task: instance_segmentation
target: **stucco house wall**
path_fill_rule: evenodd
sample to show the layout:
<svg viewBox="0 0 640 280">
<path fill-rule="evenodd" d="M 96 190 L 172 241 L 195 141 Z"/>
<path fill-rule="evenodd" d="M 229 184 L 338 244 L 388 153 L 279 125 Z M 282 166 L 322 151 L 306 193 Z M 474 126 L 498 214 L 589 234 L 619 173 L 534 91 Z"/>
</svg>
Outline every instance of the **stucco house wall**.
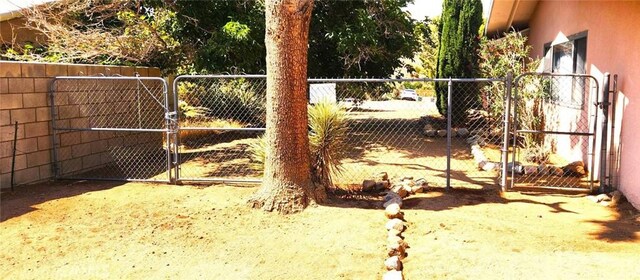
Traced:
<svg viewBox="0 0 640 280">
<path fill-rule="evenodd" d="M 614 131 L 609 138 L 609 144 L 612 148 L 612 157 L 609 161 L 612 165 L 612 183 L 619 188 L 633 205 L 640 210 L 640 184 L 634 179 L 640 168 L 640 142 L 635 136 L 640 126 L 640 73 L 640 33 L 637 29 L 640 25 L 640 1 L 540 1 L 529 21 L 529 41 L 532 47 L 531 57 L 540 58 L 544 57 L 544 46 L 550 42 L 564 40 L 562 38 L 587 31 L 586 72 L 601 80 L 604 72 L 618 75 L 618 90 L 612 94 L 610 101 L 615 101 L 610 116 L 611 120 L 609 128 Z"/>
</svg>

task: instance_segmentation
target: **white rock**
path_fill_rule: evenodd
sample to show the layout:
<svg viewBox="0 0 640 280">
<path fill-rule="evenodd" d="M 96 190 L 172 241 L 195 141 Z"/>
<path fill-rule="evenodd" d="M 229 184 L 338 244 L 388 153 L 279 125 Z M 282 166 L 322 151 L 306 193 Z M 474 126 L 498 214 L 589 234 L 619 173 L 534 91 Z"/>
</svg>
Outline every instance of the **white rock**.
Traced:
<svg viewBox="0 0 640 280">
<path fill-rule="evenodd" d="M 402 232 L 405 230 L 405 226 L 403 221 L 397 218 L 394 218 L 390 220 L 385 224 L 385 228 L 389 231 L 393 229 Z"/>
<path fill-rule="evenodd" d="M 388 235 L 391 236 L 400 236 L 402 233 L 402 231 L 399 231 L 395 229 L 392 229 L 388 231 Z"/>
<path fill-rule="evenodd" d="M 459 128 L 457 131 L 457 135 L 460 137 L 465 137 L 469 135 L 469 130 L 465 128 Z"/>
<path fill-rule="evenodd" d="M 391 270 L 392 271 L 387 271 L 383 276 L 383 280 L 405 280 L 401 271 Z"/>
<path fill-rule="evenodd" d="M 388 255 L 389 257 L 393 256 L 397 256 L 401 259 L 403 259 L 405 255 L 405 248 L 399 244 L 394 244 L 392 243 L 387 245 L 387 249 Z"/>
<path fill-rule="evenodd" d="M 384 263 L 387 270 L 393 270 L 400 271 L 403 269 L 402 264 L 402 262 L 398 256 L 394 256 L 387 258 Z"/>
<path fill-rule="evenodd" d="M 389 189 L 390 185 L 389 181 L 378 181 L 380 182 L 376 182 L 376 184 L 374 188 L 374 190 L 379 191 L 386 190 L 384 189 Z"/>
<path fill-rule="evenodd" d="M 415 193 L 420 193 L 424 192 L 424 187 L 421 185 L 417 185 L 412 187 L 412 191 L 410 192 Z"/>
<path fill-rule="evenodd" d="M 402 204 L 402 197 L 401 197 L 396 193 L 392 191 L 389 191 L 385 196 L 383 199 L 383 207 L 385 208 L 392 204 L 398 204 L 401 208 Z"/>
<path fill-rule="evenodd" d="M 362 184 L 362 191 L 366 192 L 370 192 L 371 191 L 375 188 L 376 182 L 377 181 L 371 180 L 364 180 Z"/>
<path fill-rule="evenodd" d="M 408 196 L 409 192 L 405 187 L 404 185 L 394 185 L 391 189 L 391 191 L 396 193 L 400 198 L 404 198 Z"/>
<path fill-rule="evenodd" d="M 399 204 L 395 203 L 392 203 L 385 207 L 385 216 L 390 219 L 399 218 L 403 218 L 403 215 L 400 208 Z"/>
<path fill-rule="evenodd" d="M 622 193 L 619 191 L 615 191 L 611 193 L 611 206 L 616 205 L 619 203 L 622 198 Z"/>
<path fill-rule="evenodd" d="M 376 181 L 386 181 L 390 178 L 388 178 L 388 173 L 386 172 L 381 172 L 374 175 L 375 182 Z"/>
<path fill-rule="evenodd" d="M 524 174 L 534 174 L 538 172 L 538 166 L 530 166 L 528 165 L 523 167 Z"/>
<path fill-rule="evenodd" d="M 408 179 L 405 177 L 406 178 L 402 180 L 402 183 L 410 187 L 414 186 L 415 184 L 415 183 L 412 179 Z"/>
<path fill-rule="evenodd" d="M 485 154 L 481 154 L 481 155 L 474 156 L 474 160 L 478 165 L 480 168 L 480 164 L 483 162 L 485 162 L 489 160 L 483 155 Z"/>
<path fill-rule="evenodd" d="M 454 128 L 452 129 L 451 130 L 451 137 L 456 137 L 457 135 L 457 130 L 458 129 Z"/>
<path fill-rule="evenodd" d="M 611 198 L 606 194 L 600 194 L 596 196 L 598 202 L 605 201 L 611 201 Z"/>
<path fill-rule="evenodd" d="M 485 163 L 481 168 L 485 171 L 490 171 L 495 170 L 499 167 L 498 166 L 496 163 L 488 161 L 489 162 L 485 162 Z"/>
</svg>

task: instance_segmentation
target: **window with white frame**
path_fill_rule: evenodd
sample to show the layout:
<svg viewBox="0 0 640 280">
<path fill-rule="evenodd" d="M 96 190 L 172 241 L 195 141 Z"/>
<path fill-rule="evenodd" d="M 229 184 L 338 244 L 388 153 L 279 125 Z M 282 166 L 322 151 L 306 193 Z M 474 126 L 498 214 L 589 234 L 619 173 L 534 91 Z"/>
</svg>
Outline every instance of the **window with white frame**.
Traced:
<svg viewBox="0 0 640 280">
<path fill-rule="evenodd" d="M 583 32 L 575 35 L 569 36 L 567 41 L 555 44 L 550 43 L 545 45 L 545 71 L 560 74 L 586 74 L 586 59 L 587 33 Z M 566 106 L 579 108 L 583 107 L 585 91 L 589 91 L 585 87 L 584 78 L 562 77 L 554 77 L 550 85 L 551 97 L 553 101 Z"/>
</svg>

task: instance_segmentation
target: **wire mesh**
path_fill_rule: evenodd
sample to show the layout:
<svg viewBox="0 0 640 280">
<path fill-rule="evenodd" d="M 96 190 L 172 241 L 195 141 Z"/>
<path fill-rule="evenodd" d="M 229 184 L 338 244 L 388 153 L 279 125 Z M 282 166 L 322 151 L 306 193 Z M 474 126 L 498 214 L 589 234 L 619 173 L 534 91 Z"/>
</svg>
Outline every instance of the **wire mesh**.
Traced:
<svg viewBox="0 0 640 280">
<path fill-rule="evenodd" d="M 447 174 L 450 170 L 450 186 L 462 186 L 496 184 L 499 168 L 501 137 L 494 137 L 502 135 L 501 111 L 492 119 L 483 111 L 481 89 L 486 84 L 503 83 L 499 81 L 470 80 L 453 82 L 452 101 L 452 108 L 461 106 L 465 107 L 449 127 L 446 117 L 447 107 L 438 108 L 438 102 L 446 103 L 446 99 L 439 99 L 434 91 L 438 83 L 444 84 L 444 96 L 447 96 L 447 81 L 423 80 L 381 79 L 329 80 L 314 80 L 326 84 L 314 92 L 312 80 L 310 96 L 312 100 L 322 100 L 316 96 L 323 96 L 327 99 L 335 98 L 347 111 L 347 146 L 345 157 L 341 162 L 342 172 L 336 176 L 334 181 L 340 185 L 357 185 L 381 172 L 386 172 L 392 179 L 400 179 L 405 177 L 424 178 L 433 186 L 447 187 Z M 471 146 L 479 140 L 482 144 L 495 142 L 494 163 L 488 163 L 483 170 L 473 156 Z M 489 104 L 493 104 L 494 99 L 499 99 L 499 103 L 503 102 L 502 95 L 484 97 Z M 487 168 L 492 164 L 495 168 Z"/>
<path fill-rule="evenodd" d="M 599 167 L 595 162 L 597 117 L 598 107 L 591 105 L 597 101 L 598 85 L 594 77 L 583 75 L 544 74 L 526 74 L 516 78 L 513 107 L 513 133 L 512 145 L 514 150 L 510 166 L 514 186 L 593 189 L 593 183 L 597 176 L 594 171 Z"/>
<path fill-rule="evenodd" d="M 185 180 L 259 181 L 261 177 L 261 166 L 256 160 L 252 159 L 251 147 L 259 144 L 260 136 L 264 133 L 265 115 L 266 78 L 262 76 L 181 76 L 174 81 L 174 90 L 176 97 L 179 130 L 178 137 L 177 156 L 179 165 L 178 180 Z"/>
<path fill-rule="evenodd" d="M 57 178 L 127 180 L 169 181 L 168 141 L 165 136 L 168 131 L 165 116 L 167 111 L 166 84 L 163 79 L 155 78 L 121 77 L 57 77 L 52 86 L 51 102 L 54 136 L 54 151 Z"/>
<path fill-rule="evenodd" d="M 380 172 L 386 172 L 393 178 L 413 177 L 427 179 L 433 186 L 446 186 L 448 147 L 446 134 L 455 134 L 451 143 L 453 160 L 451 164 L 453 179 L 451 185 L 495 184 L 498 168 L 482 170 L 472 155 L 470 137 L 483 135 L 482 144 L 499 141 L 502 131 L 500 115 L 489 118 L 482 105 L 502 103 L 502 94 L 481 97 L 481 90 L 485 84 L 499 83 L 499 81 L 476 81 L 456 82 L 454 95 L 457 99 L 455 106 L 466 106 L 464 114 L 471 116 L 469 124 L 457 121 L 453 129 L 448 129 L 445 119 L 438 111 L 434 92 L 435 84 L 433 80 L 411 79 L 309 79 L 309 99 L 311 104 L 322 102 L 337 103 L 345 110 L 346 135 L 340 162 L 340 172 L 334 175 L 334 182 L 338 185 L 356 185 Z M 183 76 L 176 79 L 174 85 L 178 107 L 179 125 L 178 140 L 179 180 L 260 180 L 261 172 L 260 162 L 255 157 L 255 151 L 260 149 L 260 137 L 264 130 L 266 80 L 264 76 Z M 463 94 L 474 95 L 474 98 L 460 99 Z M 499 161 L 499 148 L 497 148 L 495 164 Z"/>
<path fill-rule="evenodd" d="M 501 151 L 503 146 L 505 102 L 505 83 L 500 80 L 465 79 L 451 82 L 451 108 L 446 114 L 450 114 L 451 126 L 449 133 L 451 141 L 450 170 L 451 181 L 450 185 L 454 187 L 459 186 L 471 187 L 476 186 L 494 186 L 499 184 L 500 173 L 502 166 L 502 156 Z"/>
</svg>

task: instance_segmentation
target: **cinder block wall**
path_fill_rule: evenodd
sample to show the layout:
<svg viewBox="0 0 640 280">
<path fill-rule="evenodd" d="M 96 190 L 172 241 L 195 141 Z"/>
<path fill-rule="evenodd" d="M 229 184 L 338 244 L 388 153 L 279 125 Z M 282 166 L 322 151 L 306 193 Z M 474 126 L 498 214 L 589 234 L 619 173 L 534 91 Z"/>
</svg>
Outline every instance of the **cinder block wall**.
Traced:
<svg viewBox="0 0 640 280">
<path fill-rule="evenodd" d="M 20 185 L 47 180 L 53 176 L 51 159 L 52 147 L 51 114 L 48 93 L 51 82 L 55 76 L 92 76 L 100 74 L 108 76 L 116 74 L 124 76 L 133 76 L 137 73 L 144 77 L 161 77 L 159 68 L 92 65 L 62 64 L 33 63 L 0 61 L 0 188 L 9 188 L 11 183 L 11 172 L 14 132 L 14 124 L 18 121 L 15 164 L 15 184 Z M 82 145 L 89 146 L 96 139 L 79 137 Z M 84 154 L 78 153 L 79 158 Z"/>
</svg>

